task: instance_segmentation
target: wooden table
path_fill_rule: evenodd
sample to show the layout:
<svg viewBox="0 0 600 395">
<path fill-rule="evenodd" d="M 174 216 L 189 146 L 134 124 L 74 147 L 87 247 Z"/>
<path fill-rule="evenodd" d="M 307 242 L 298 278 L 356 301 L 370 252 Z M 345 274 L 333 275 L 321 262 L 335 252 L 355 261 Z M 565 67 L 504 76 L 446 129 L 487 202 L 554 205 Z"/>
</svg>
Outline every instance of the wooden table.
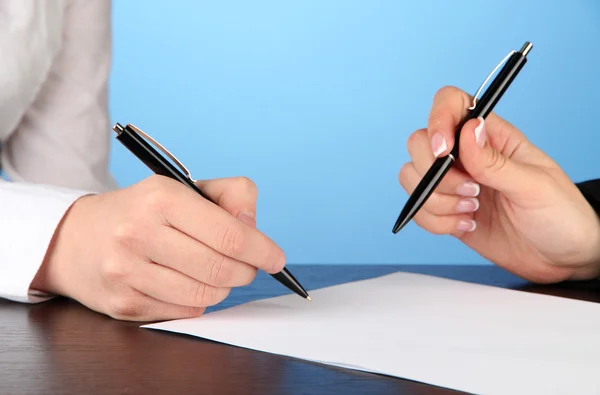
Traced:
<svg viewBox="0 0 600 395">
<path fill-rule="evenodd" d="M 220 344 L 192 337 L 139 328 L 139 323 L 121 322 L 93 312 L 70 300 L 57 299 L 37 306 L 0 301 L 0 394 L 75 394 L 80 395 L 111 394 L 347 394 L 449 394 L 458 392 L 405 380 L 322 365 Z M 292 271 L 308 290 L 330 285 L 379 276 L 401 270 L 427 274 L 525 291 L 599 302 L 598 282 L 589 282 L 548 286 L 534 286 L 498 268 L 491 266 L 292 266 Z M 284 294 L 288 291 L 270 277 L 261 273 L 250 286 L 232 291 L 228 299 L 211 311 L 254 300 Z"/>
</svg>

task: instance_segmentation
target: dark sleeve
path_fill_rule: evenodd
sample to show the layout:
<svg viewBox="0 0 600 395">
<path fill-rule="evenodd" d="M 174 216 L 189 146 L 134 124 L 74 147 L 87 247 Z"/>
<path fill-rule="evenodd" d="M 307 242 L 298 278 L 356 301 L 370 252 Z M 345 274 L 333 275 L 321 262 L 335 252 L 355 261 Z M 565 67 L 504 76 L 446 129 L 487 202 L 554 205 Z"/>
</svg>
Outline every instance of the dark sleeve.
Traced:
<svg viewBox="0 0 600 395">
<path fill-rule="evenodd" d="M 576 184 L 579 189 L 587 200 L 598 214 L 600 216 L 600 179 L 591 180 L 582 182 Z"/>
</svg>

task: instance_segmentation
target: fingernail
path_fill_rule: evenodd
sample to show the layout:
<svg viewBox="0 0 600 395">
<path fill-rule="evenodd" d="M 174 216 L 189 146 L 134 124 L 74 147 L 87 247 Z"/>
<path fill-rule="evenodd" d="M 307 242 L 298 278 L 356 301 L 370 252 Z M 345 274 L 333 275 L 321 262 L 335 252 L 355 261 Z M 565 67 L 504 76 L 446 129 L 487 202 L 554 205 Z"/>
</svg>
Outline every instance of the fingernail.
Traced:
<svg viewBox="0 0 600 395">
<path fill-rule="evenodd" d="M 477 118 L 480 122 L 480 123 L 474 131 L 476 143 L 481 149 L 484 146 L 486 139 L 485 120 L 481 117 Z"/>
<path fill-rule="evenodd" d="M 470 232 L 474 231 L 476 227 L 476 222 L 472 220 L 461 220 L 457 225 L 456 229 L 459 231 Z"/>
<path fill-rule="evenodd" d="M 444 137 L 441 133 L 435 133 L 432 137 L 431 143 L 434 156 L 437 157 L 447 149 L 447 145 L 446 141 Z"/>
<path fill-rule="evenodd" d="M 254 213 L 248 212 L 240 212 L 237 216 L 238 219 L 248 225 L 252 227 L 256 227 L 256 221 Z"/>
<path fill-rule="evenodd" d="M 459 213 L 468 213 L 477 211 L 479 207 L 479 203 L 478 199 L 474 198 L 467 198 L 459 201 L 459 202 L 456 206 L 456 212 Z"/>
<path fill-rule="evenodd" d="M 480 188 L 479 184 L 469 181 L 467 181 L 461 185 L 456 189 L 456 193 L 461 196 L 474 197 L 478 196 L 480 192 Z"/>
</svg>

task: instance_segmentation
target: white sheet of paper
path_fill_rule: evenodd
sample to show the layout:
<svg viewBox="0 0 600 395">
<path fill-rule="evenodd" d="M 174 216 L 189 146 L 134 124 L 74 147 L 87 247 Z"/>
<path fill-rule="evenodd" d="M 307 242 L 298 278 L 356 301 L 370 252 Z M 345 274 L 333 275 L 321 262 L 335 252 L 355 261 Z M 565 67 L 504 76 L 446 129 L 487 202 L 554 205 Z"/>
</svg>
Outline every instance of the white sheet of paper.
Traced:
<svg viewBox="0 0 600 395">
<path fill-rule="evenodd" d="M 498 288 L 418 274 L 398 272 L 386 276 L 329 287 L 310 292 L 313 301 L 309 303 L 296 295 L 287 295 L 248 303 L 195 318 L 151 324 L 142 327 L 186 334 L 250 349 L 359 370 L 389 375 L 476 394 L 600 394 L 600 304 Z"/>
</svg>

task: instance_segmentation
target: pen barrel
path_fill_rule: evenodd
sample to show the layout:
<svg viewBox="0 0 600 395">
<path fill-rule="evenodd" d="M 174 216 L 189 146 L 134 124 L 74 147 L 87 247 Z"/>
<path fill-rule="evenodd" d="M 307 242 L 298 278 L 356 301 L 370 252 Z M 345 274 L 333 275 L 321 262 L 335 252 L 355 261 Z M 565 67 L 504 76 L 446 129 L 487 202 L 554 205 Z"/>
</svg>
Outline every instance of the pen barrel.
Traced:
<svg viewBox="0 0 600 395">
<path fill-rule="evenodd" d="M 476 118 L 481 117 L 485 118 L 491 113 L 498 102 L 504 94 L 521 69 L 527 63 L 527 57 L 518 52 L 512 55 L 491 84 L 472 111 L 472 118 Z"/>
<path fill-rule="evenodd" d="M 126 126 L 123 131 L 115 138 L 122 144 L 152 171 L 156 174 L 173 179 L 182 183 L 199 194 L 207 200 L 212 201 L 209 197 L 204 194 L 193 182 L 166 159 L 140 136 L 132 131 Z"/>
<path fill-rule="evenodd" d="M 444 156 L 436 159 L 410 196 L 401 215 L 401 222 L 408 223 L 420 209 L 452 166 L 454 162 L 453 158 L 450 156 Z"/>
<path fill-rule="evenodd" d="M 472 119 L 481 117 L 485 119 L 493 110 L 496 105 L 518 74 L 521 69 L 527 62 L 527 57 L 520 52 L 516 52 L 511 56 L 487 89 L 475 106 L 461 122 L 457 127 L 454 146 L 451 153 L 458 160 L 460 135 L 465 123 Z"/>
<path fill-rule="evenodd" d="M 196 192 L 207 200 L 215 203 L 212 199 L 202 192 L 194 183 L 194 182 L 180 171 L 149 144 L 137 133 L 128 126 L 122 128 L 119 124 L 117 140 L 122 144 L 150 169 L 156 174 L 177 180 Z M 285 286 L 302 297 L 310 300 L 308 293 L 287 269 L 283 268 L 282 272 L 270 274 Z"/>
</svg>

